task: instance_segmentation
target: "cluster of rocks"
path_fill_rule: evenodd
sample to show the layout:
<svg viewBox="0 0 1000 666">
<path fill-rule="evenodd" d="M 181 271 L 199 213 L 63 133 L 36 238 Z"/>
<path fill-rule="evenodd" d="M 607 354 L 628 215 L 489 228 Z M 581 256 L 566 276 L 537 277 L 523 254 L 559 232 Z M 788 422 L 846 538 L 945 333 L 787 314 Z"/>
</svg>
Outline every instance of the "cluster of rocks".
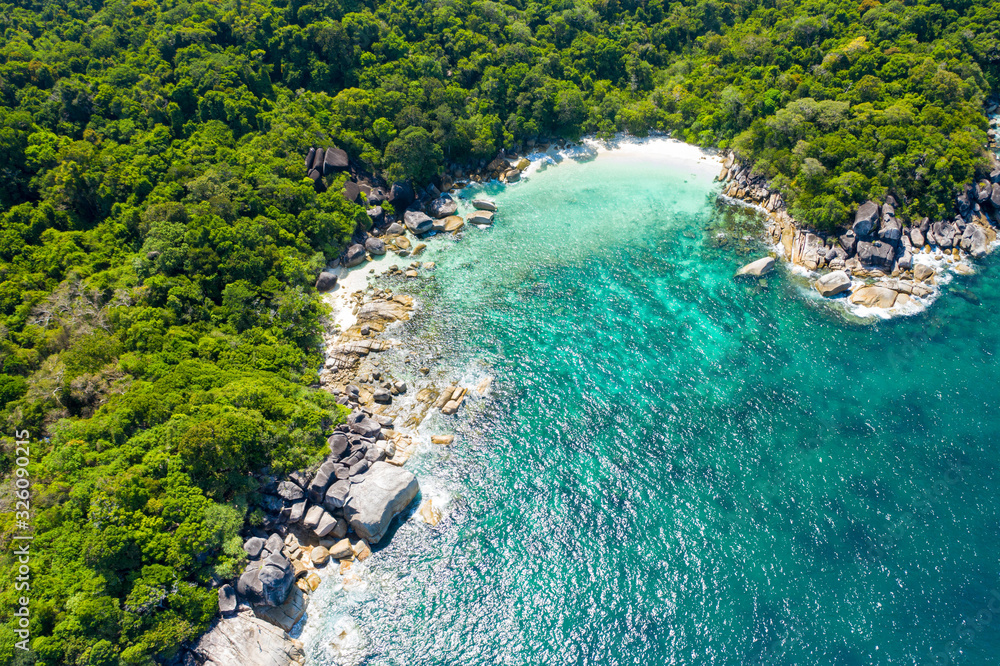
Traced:
<svg viewBox="0 0 1000 666">
<path fill-rule="evenodd" d="M 348 247 L 335 263 L 347 267 L 352 267 L 390 251 L 404 257 L 418 254 L 425 245 L 411 241 L 407 234 L 419 239 L 436 234 L 459 234 L 468 223 L 487 227 L 493 224 L 497 206 L 490 199 L 476 199 L 471 202 L 475 211 L 464 218 L 457 214 L 459 204 L 454 193 L 457 185 L 464 184 L 446 179 L 442 182 L 443 191 L 433 184 L 418 189 L 406 182 L 398 182 L 387 188 L 365 182 L 358 176 L 355 180 L 346 182 L 344 194 L 349 200 L 363 202 L 368 206 L 367 213 L 372 223 L 370 231 L 358 229 Z M 317 183 L 322 183 L 322 176 L 348 167 L 346 153 L 334 147 L 326 150 L 310 149 L 307 159 L 307 170 Z M 525 158 L 520 158 L 513 164 L 503 156 L 499 156 L 485 166 L 486 173 L 503 182 L 517 182 L 522 172 L 531 163 Z M 337 285 L 336 274 L 326 269 L 317 279 L 316 286 L 319 291 L 329 291 Z M 396 213 L 390 216 L 382 206 L 387 201 Z"/>
<path fill-rule="evenodd" d="M 898 307 L 910 303 L 912 296 L 923 298 L 933 293 L 934 271 L 928 266 L 915 262 L 914 255 L 922 252 L 953 263 L 957 272 L 971 272 L 971 268 L 962 261 L 969 257 L 979 257 L 989 252 L 997 237 L 997 227 L 1000 223 L 1000 169 L 968 185 L 956 198 L 952 219 L 932 221 L 927 218 L 909 221 L 896 217 L 897 201 L 889 195 L 884 202 L 867 201 L 857 209 L 851 227 L 836 235 L 802 229 L 786 212 L 780 193 L 771 190 L 762 177 L 752 175 L 750 168 L 730 153 L 718 178 L 726 182 L 723 194 L 760 206 L 768 213 L 767 231 L 787 261 L 814 271 L 831 271 L 813 283 L 818 292 L 829 297 L 850 292 L 849 299 L 856 304 L 882 308 Z M 764 275 L 774 264 L 766 266 L 758 261 L 741 268 L 740 275 Z"/>
<path fill-rule="evenodd" d="M 327 441 L 330 452 L 317 467 L 294 472 L 283 479 L 264 477 L 260 504 L 265 513 L 261 525 L 253 528 L 243 546 L 249 563 L 234 585 L 226 584 L 219 589 L 220 621 L 186 650 L 195 664 L 273 664 L 282 666 L 302 662 L 301 645 L 286 635 L 305 612 L 308 596 L 321 582 L 318 570 L 337 560 L 342 573 L 371 554 L 370 545 L 380 542 L 394 517 L 406 508 L 420 492 L 416 477 L 401 467 L 403 461 L 396 457 L 397 434 L 392 431 L 392 419 L 360 407 L 353 410 L 345 423 L 336 427 Z M 276 627 L 278 631 L 265 627 L 264 622 Z"/>
</svg>

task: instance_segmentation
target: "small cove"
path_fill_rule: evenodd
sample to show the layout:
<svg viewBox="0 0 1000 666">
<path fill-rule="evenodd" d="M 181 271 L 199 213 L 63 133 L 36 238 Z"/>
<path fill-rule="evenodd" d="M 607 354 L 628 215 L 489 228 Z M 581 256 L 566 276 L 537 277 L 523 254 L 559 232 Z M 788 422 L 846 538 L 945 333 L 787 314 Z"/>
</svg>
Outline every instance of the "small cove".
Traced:
<svg viewBox="0 0 1000 666">
<path fill-rule="evenodd" d="M 445 519 L 435 528 L 410 518 L 344 586 L 330 579 L 315 593 L 303 635 L 310 664 L 494 664 L 992 663 L 1000 648 L 1000 613 L 978 630 L 962 632 L 1000 586 L 997 434 L 1000 430 L 1000 273 L 995 256 L 982 261 L 977 274 L 948 284 L 968 296 L 947 295 L 922 315 L 860 324 L 804 292 L 784 268 L 762 281 L 735 282 L 734 269 L 762 253 L 752 212 L 715 203 L 717 163 L 647 144 L 552 165 L 513 187 L 487 186 L 501 210 L 493 229 L 468 229 L 460 242 L 434 238 L 422 260 L 437 263 L 432 276 L 393 285 L 415 295 L 421 305 L 413 319 L 394 332 L 412 351 L 388 352 L 383 363 L 416 388 L 421 362 L 432 368 L 432 378 L 472 384 L 489 375 L 493 388 L 454 417 L 433 416 L 422 429 L 457 432 L 452 448 L 425 446 L 406 466 L 420 478 L 424 496 L 440 497 Z M 338 653 L 329 645 L 334 633 L 351 623 L 358 627 L 356 650 Z M 956 660 L 933 661 L 956 647 Z"/>
</svg>

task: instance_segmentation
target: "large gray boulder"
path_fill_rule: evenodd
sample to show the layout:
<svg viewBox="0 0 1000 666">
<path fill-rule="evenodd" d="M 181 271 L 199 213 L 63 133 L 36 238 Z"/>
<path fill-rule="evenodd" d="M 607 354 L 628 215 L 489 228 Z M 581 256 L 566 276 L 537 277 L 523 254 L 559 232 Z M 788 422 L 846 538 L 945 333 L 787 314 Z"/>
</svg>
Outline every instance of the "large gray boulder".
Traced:
<svg viewBox="0 0 1000 666">
<path fill-rule="evenodd" d="M 310 168 L 319 172 L 321 177 L 323 174 L 323 168 L 325 153 L 324 149 L 320 148 L 315 152 L 314 156 L 313 161 Z"/>
<path fill-rule="evenodd" d="M 473 207 L 478 210 L 483 210 L 487 211 L 496 212 L 497 208 L 496 204 L 492 200 L 484 199 L 474 199 L 472 202 Z"/>
<path fill-rule="evenodd" d="M 923 233 L 919 227 L 912 227 L 910 230 L 910 236 L 912 244 L 915 248 L 922 248 L 926 241 L 925 237 Z"/>
<path fill-rule="evenodd" d="M 737 271 L 737 275 L 762 276 L 771 272 L 774 268 L 774 259 L 770 257 L 764 257 L 742 267 Z"/>
<path fill-rule="evenodd" d="M 425 213 L 418 211 L 406 211 L 404 215 L 404 221 L 407 228 L 414 234 L 422 234 L 431 231 L 433 226 L 433 220 Z"/>
<path fill-rule="evenodd" d="M 378 226 L 383 223 L 385 216 L 384 210 L 379 204 L 370 208 L 366 212 L 373 225 Z"/>
<path fill-rule="evenodd" d="M 358 199 L 361 192 L 360 187 L 356 182 L 348 180 L 344 184 L 342 191 L 344 198 L 348 201 L 354 203 L 358 202 Z"/>
<path fill-rule="evenodd" d="M 346 252 L 344 258 L 344 265 L 347 267 L 352 267 L 361 264 L 365 259 L 366 254 L 365 247 L 360 244 L 354 244 L 349 247 Z"/>
<path fill-rule="evenodd" d="M 945 221 L 937 221 L 931 225 L 930 231 L 928 235 L 931 242 L 944 249 L 952 248 L 960 237 L 958 230 L 951 222 Z"/>
<path fill-rule="evenodd" d="M 234 617 L 221 619 L 195 642 L 190 649 L 195 658 L 195 663 L 218 666 L 287 666 L 303 662 L 304 656 L 301 643 L 289 637 L 284 630 L 264 620 L 248 615 L 239 615 Z"/>
<path fill-rule="evenodd" d="M 972 202 L 967 192 L 963 192 L 956 197 L 956 205 L 961 215 L 966 215 L 971 210 Z"/>
<path fill-rule="evenodd" d="M 387 200 L 388 196 L 386 192 L 381 187 L 374 187 L 365 195 L 370 205 L 378 206 Z"/>
<path fill-rule="evenodd" d="M 327 440 L 330 450 L 334 457 L 340 458 L 348 448 L 349 441 L 345 433 L 335 432 Z"/>
<path fill-rule="evenodd" d="M 365 248 L 372 256 L 380 256 L 385 254 L 386 250 L 384 242 L 380 239 L 375 237 L 369 237 L 365 243 Z"/>
<path fill-rule="evenodd" d="M 306 499 L 292 504 L 288 514 L 288 522 L 292 524 L 300 522 L 304 516 L 308 505 Z"/>
<path fill-rule="evenodd" d="M 322 464 L 306 490 L 310 501 L 316 503 L 321 502 L 325 494 L 327 488 L 334 478 L 335 461 L 331 459 Z"/>
<path fill-rule="evenodd" d="M 450 195 L 444 194 L 430 202 L 427 207 L 427 211 L 430 216 L 434 218 L 443 218 L 455 214 L 458 207 L 457 203 Z"/>
<path fill-rule="evenodd" d="M 310 147 L 305 160 L 305 169 L 307 172 L 312 168 L 312 164 L 315 157 L 316 151 L 316 147 Z"/>
<path fill-rule="evenodd" d="M 331 147 L 326 150 L 324 158 L 324 167 L 323 171 L 325 176 L 335 171 L 340 171 L 348 168 L 348 157 L 346 152 L 340 148 Z"/>
<path fill-rule="evenodd" d="M 293 567 L 286 558 L 279 553 L 273 553 L 263 563 L 261 567 L 244 572 L 240 577 L 237 584 L 237 592 L 253 605 L 276 606 L 284 602 L 295 579 Z"/>
<path fill-rule="evenodd" d="M 318 277 L 315 286 L 318 292 L 326 292 L 331 290 L 336 286 L 338 278 L 334 273 L 327 271 L 322 271 Z"/>
<path fill-rule="evenodd" d="M 351 414 L 348 418 L 349 427 L 352 432 L 362 436 L 362 437 L 377 438 L 381 430 L 381 425 L 375 420 L 369 417 L 362 412 L 356 412 Z"/>
<path fill-rule="evenodd" d="M 268 606 L 276 606 L 284 603 L 295 577 L 292 565 L 282 554 L 276 552 L 269 556 L 265 563 L 257 572 L 263 595 L 262 604 Z"/>
<path fill-rule="evenodd" d="M 979 257 L 983 256 L 987 253 L 988 245 L 988 240 L 982 227 L 976 224 L 970 224 L 966 226 L 960 241 L 960 247 L 974 257 Z"/>
<path fill-rule="evenodd" d="M 891 267 L 895 257 L 894 247 L 891 244 L 879 241 L 868 242 L 860 240 L 857 244 L 857 258 L 864 265 L 886 268 Z"/>
<path fill-rule="evenodd" d="M 282 537 L 276 533 L 272 533 L 266 541 L 261 557 L 266 557 L 273 553 L 277 553 L 280 552 L 284 544 Z"/>
<path fill-rule="evenodd" d="M 896 260 L 896 267 L 901 270 L 908 270 L 912 268 L 913 262 L 913 255 L 910 248 L 903 247 L 901 253 Z"/>
<path fill-rule="evenodd" d="M 261 553 L 265 545 L 265 540 L 259 537 L 252 537 L 244 543 L 244 550 L 250 558 L 257 558 Z"/>
<path fill-rule="evenodd" d="M 293 502 L 303 499 L 305 494 L 302 488 L 290 481 L 283 481 L 278 485 L 277 494 L 286 501 Z"/>
<path fill-rule="evenodd" d="M 348 500 L 351 488 L 351 483 L 346 480 L 338 480 L 330 486 L 326 494 L 324 505 L 328 510 L 334 512 L 343 508 Z"/>
<path fill-rule="evenodd" d="M 405 229 L 403 225 L 398 222 L 394 222 L 388 226 L 385 232 L 386 236 L 392 236 L 401 235 L 405 233 Z"/>
<path fill-rule="evenodd" d="M 231 585 L 226 584 L 219 588 L 218 593 L 218 600 L 220 613 L 224 616 L 228 616 L 234 614 L 237 608 L 237 599 L 235 591 Z"/>
<path fill-rule="evenodd" d="M 869 236 L 875 229 L 879 214 L 879 207 L 874 201 L 867 201 L 859 207 L 856 213 L 854 223 L 852 228 L 856 235 L 861 236 Z"/>
<path fill-rule="evenodd" d="M 363 477 L 360 483 L 352 484 L 345 508 L 345 517 L 357 535 L 371 544 L 379 542 L 387 530 L 392 519 L 412 502 L 420 489 L 415 475 L 401 468 L 381 461 L 373 464 Z"/>
<path fill-rule="evenodd" d="M 303 526 L 308 529 L 315 529 L 325 512 L 322 506 L 317 505 L 309 508 L 302 522 Z"/>
<path fill-rule="evenodd" d="M 323 511 L 319 521 L 314 529 L 314 533 L 321 538 L 326 536 L 332 532 L 337 526 L 337 519 L 327 512 Z"/>
<path fill-rule="evenodd" d="M 1000 183 L 994 182 L 991 189 L 991 195 L 989 200 L 992 205 L 996 210 L 1000 211 Z"/>
<path fill-rule="evenodd" d="M 977 196 L 976 198 L 978 203 L 984 204 L 989 200 L 992 193 L 992 185 L 989 181 L 984 179 L 978 183 L 976 192 Z"/>
<path fill-rule="evenodd" d="M 853 231 L 849 231 L 840 236 L 838 240 L 839 244 L 849 257 L 853 256 L 856 252 L 857 236 Z"/>
<path fill-rule="evenodd" d="M 894 244 L 898 244 L 901 239 L 902 233 L 902 225 L 893 215 L 884 216 L 878 235 L 881 240 Z"/>
<path fill-rule="evenodd" d="M 849 290 L 851 285 L 851 279 L 845 271 L 834 271 L 822 276 L 814 282 L 814 286 L 821 295 L 825 297 L 831 297 Z"/>
</svg>

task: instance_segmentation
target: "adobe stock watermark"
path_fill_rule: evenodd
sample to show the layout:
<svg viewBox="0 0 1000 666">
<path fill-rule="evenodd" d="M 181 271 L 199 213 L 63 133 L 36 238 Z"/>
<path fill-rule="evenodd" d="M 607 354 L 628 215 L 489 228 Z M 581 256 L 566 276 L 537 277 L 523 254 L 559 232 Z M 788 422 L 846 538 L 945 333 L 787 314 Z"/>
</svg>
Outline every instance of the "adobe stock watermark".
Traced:
<svg viewBox="0 0 1000 666">
<path fill-rule="evenodd" d="M 18 533 L 13 536 L 12 546 L 13 550 L 15 590 L 21 594 L 15 601 L 16 609 L 14 610 L 15 624 L 14 630 L 18 639 L 15 644 L 16 648 L 25 651 L 29 650 L 30 632 L 30 611 L 29 607 L 31 584 L 31 544 L 33 537 L 31 533 L 31 481 L 28 467 L 30 462 L 30 434 L 27 430 L 15 431 L 15 462 L 14 470 L 15 519 Z"/>
</svg>

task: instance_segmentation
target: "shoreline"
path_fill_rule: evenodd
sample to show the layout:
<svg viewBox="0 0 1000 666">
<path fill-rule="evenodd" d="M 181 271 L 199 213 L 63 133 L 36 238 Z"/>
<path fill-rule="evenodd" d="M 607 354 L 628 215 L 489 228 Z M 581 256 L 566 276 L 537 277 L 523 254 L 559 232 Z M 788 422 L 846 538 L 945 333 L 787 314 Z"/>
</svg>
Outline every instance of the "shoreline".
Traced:
<svg viewBox="0 0 1000 666">
<path fill-rule="evenodd" d="M 976 274 L 975 260 L 992 254 L 1000 245 L 1000 169 L 969 184 L 956 199 L 953 219 L 931 222 L 927 217 L 920 220 L 899 220 L 895 218 L 895 200 L 890 196 L 883 202 L 870 201 L 857 208 L 853 225 L 838 232 L 821 232 L 800 223 L 788 213 L 780 192 L 771 190 L 764 178 L 752 176 L 752 166 L 743 163 L 730 151 L 716 180 L 723 182 L 720 198 L 732 204 L 750 206 L 765 216 L 765 234 L 773 256 L 783 261 L 790 272 L 806 279 L 810 285 L 806 293 L 842 307 L 846 313 L 867 320 L 909 316 L 924 312 L 942 295 L 942 288 L 958 277 Z M 1000 115 L 989 116 L 992 128 L 1000 128 Z M 750 264 L 743 267 L 738 274 L 757 275 Z M 1000 165 L 994 153 L 994 165 Z"/>
<path fill-rule="evenodd" d="M 421 307 L 413 298 L 376 282 L 387 277 L 433 279 L 433 258 L 440 243 L 460 239 L 466 228 L 492 226 L 473 222 L 470 204 L 493 180 L 482 182 L 472 178 L 462 187 L 454 187 L 444 196 L 431 190 L 414 195 L 415 202 L 422 210 L 443 198 L 456 201 L 454 212 L 465 211 L 463 226 L 450 232 L 435 228 L 429 233 L 415 234 L 408 223 L 401 233 L 388 234 L 389 224 L 375 237 L 385 243 L 384 255 L 367 252 L 363 262 L 348 269 L 338 259 L 325 269 L 336 277 L 336 286 L 321 296 L 331 309 L 324 334 L 325 362 L 320 374 L 321 387 L 337 397 L 338 401 L 382 425 L 379 449 L 388 463 L 401 469 L 416 452 L 451 446 L 455 435 L 440 432 L 438 419 L 422 428 L 429 416 L 457 414 L 468 401 L 490 394 L 489 376 L 467 387 L 456 382 L 444 385 L 425 368 L 415 369 L 407 356 L 414 350 L 413 341 L 400 340 L 401 327 Z M 322 583 L 349 592 L 367 589 L 365 559 L 372 553 L 370 546 L 345 526 L 337 531 L 350 548 L 333 553 L 332 546 L 296 527 L 287 528 L 279 548 L 295 568 L 297 580 L 288 599 L 270 610 L 239 605 L 239 615 L 225 615 L 201 639 L 232 629 L 238 623 L 269 622 L 279 631 L 273 637 L 257 629 L 257 641 L 267 638 L 274 653 L 287 663 L 305 663 L 303 641 L 319 630 L 309 623 L 308 598 Z M 733 156 L 728 158 L 663 135 L 644 138 L 622 137 L 610 144 L 592 139 L 528 153 L 517 160 L 515 171 L 500 164 L 501 183 L 511 184 L 569 159 L 586 161 L 607 154 L 623 159 L 669 159 L 681 166 L 731 163 L 722 188 L 731 190 L 733 167 L 742 168 Z M 742 197 L 717 194 L 726 204 L 750 206 L 766 215 L 765 233 L 776 255 L 811 284 L 825 265 L 810 266 L 802 261 L 811 236 L 820 237 L 791 219 L 777 193 L 755 198 L 744 191 Z M 950 263 L 932 253 L 914 252 L 913 263 L 938 266 L 930 294 L 913 296 L 903 306 L 892 310 L 853 304 L 844 296 L 828 300 L 861 317 L 887 317 L 921 313 L 939 296 L 941 287 L 952 279 L 952 273 L 941 269 Z M 417 479 L 419 503 L 410 502 L 397 512 L 434 526 L 446 515 L 451 497 L 447 489 L 430 484 L 420 489 Z M 363 645 L 363 628 L 346 621 L 338 624 L 333 641 L 347 652 Z M 865 279 L 892 280 L 891 274 L 873 277 L 851 274 L 851 292 L 867 286 Z M 391 368 L 380 357 L 391 351 L 407 358 L 399 368 Z M 316 563 L 311 554 L 323 547 L 329 554 Z M 408 279 L 396 286 L 403 292 Z M 822 297 L 810 286 L 812 296 Z M 989 251 L 1000 245 L 995 239 Z M 404 378 L 394 374 L 403 368 Z"/>
</svg>

